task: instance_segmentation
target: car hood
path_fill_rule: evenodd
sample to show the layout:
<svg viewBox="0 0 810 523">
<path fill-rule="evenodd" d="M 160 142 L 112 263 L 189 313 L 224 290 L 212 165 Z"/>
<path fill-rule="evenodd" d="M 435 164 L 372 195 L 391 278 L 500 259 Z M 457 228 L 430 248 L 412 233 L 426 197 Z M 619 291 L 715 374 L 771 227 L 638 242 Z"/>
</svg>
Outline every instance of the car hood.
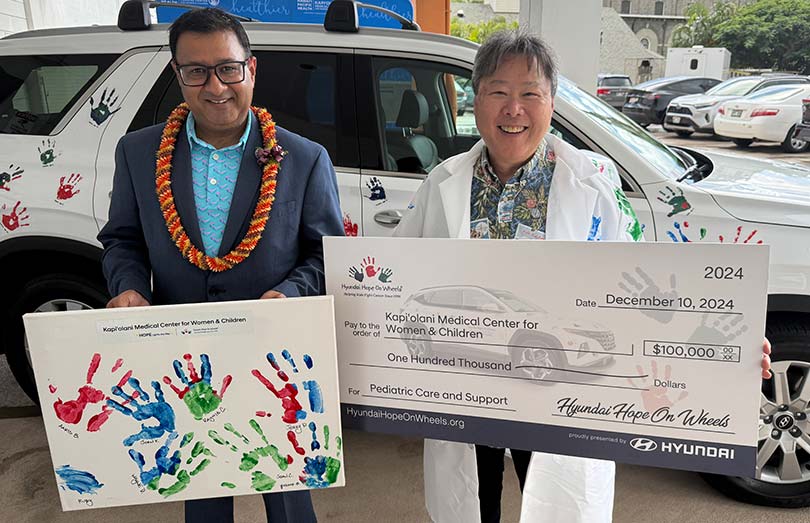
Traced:
<svg viewBox="0 0 810 523">
<path fill-rule="evenodd" d="M 680 96 L 674 99 L 671 103 L 676 104 L 693 106 L 709 104 L 714 104 L 733 99 L 740 98 L 740 96 L 732 95 L 716 95 L 694 94 L 690 95 Z"/>
<path fill-rule="evenodd" d="M 724 210 L 739 220 L 764 223 L 810 227 L 810 169 L 801 165 L 771 160 L 763 160 L 712 151 L 700 150 L 714 163 L 714 169 L 707 178 L 697 183 L 695 187 L 707 191 Z"/>
</svg>

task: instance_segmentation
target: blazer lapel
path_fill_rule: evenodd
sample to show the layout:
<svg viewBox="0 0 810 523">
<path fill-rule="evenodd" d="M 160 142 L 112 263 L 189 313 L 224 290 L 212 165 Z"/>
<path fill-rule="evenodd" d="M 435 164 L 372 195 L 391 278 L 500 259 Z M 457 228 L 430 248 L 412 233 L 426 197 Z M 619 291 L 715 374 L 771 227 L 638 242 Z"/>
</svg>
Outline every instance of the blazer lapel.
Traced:
<svg viewBox="0 0 810 523">
<path fill-rule="evenodd" d="M 258 121 L 251 117 L 251 128 L 242 157 L 229 213 L 218 255 L 222 257 L 231 251 L 235 246 L 237 241 L 242 239 L 238 236 L 244 225 L 251 218 L 258 196 L 262 173 L 259 165 L 254 159 L 253 151 L 262 145 L 260 127 Z"/>
<path fill-rule="evenodd" d="M 196 208 L 193 186 L 191 159 L 191 154 L 186 132 L 185 125 L 178 135 L 174 152 L 171 179 L 172 190 L 175 204 L 183 226 L 193 245 L 202 250 L 203 246 Z"/>
</svg>

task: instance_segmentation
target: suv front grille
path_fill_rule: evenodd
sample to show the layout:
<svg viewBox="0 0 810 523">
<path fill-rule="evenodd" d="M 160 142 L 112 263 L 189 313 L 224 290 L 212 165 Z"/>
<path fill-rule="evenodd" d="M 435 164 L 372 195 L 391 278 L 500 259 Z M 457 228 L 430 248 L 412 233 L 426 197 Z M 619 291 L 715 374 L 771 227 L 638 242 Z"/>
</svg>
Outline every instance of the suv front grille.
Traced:
<svg viewBox="0 0 810 523">
<path fill-rule="evenodd" d="M 667 112 L 671 113 L 680 114 L 692 115 L 693 113 L 690 109 L 686 107 L 676 106 L 670 106 L 669 111 Z"/>
</svg>

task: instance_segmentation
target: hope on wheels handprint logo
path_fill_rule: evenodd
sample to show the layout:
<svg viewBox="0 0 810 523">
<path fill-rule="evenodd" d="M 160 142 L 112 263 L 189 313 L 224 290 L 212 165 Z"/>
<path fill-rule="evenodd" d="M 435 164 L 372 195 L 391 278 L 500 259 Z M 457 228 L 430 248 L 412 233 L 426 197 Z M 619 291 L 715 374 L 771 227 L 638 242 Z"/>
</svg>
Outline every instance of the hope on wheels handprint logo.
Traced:
<svg viewBox="0 0 810 523">
<path fill-rule="evenodd" d="M 178 397 L 183 400 L 193 417 L 197 420 L 201 420 L 204 416 L 213 412 L 219 407 L 226 391 L 232 380 L 232 375 L 227 375 L 223 378 L 219 393 L 211 386 L 212 374 L 210 359 L 207 354 L 200 354 L 201 366 L 201 371 L 199 375 L 192 361 L 192 354 L 184 354 L 183 358 L 186 362 L 189 375 L 184 372 L 182 363 L 178 359 L 173 362 L 175 373 L 185 386 L 182 390 L 175 386 L 167 375 L 163 377 L 163 382 L 171 387 Z"/>
<path fill-rule="evenodd" d="M 642 403 L 645 411 L 652 413 L 664 408 L 670 408 L 676 403 L 683 400 L 688 396 L 688 392 L 684 390 L 676 397 L 671 397 L 671 366 L 667 364 L 664 369 L 664 376 L 659 376 L 657 363 L 654 359 L 651 363 L 651 373 L 646 373 L 641 365 L 636 366 L 639 376 L 644 376 L 638 384 L 636 378 L 628 378 L 628 382 L 635 387 L 641 387 L 646 389 L 641 392 Z"/>
<path fill-rule="evenodd" d="M 358 282 L 362 282 L 367 279 L 373 279 L 375 276 L 379 282 L 386 283 L 391 283 L 393 274 L 392 269 L 383 267 L 377 264 L 375 257 L 367 256 L 362 261 L 359 266 L 353 266 L 349 267 L 349 275 Z"/>
</svg>

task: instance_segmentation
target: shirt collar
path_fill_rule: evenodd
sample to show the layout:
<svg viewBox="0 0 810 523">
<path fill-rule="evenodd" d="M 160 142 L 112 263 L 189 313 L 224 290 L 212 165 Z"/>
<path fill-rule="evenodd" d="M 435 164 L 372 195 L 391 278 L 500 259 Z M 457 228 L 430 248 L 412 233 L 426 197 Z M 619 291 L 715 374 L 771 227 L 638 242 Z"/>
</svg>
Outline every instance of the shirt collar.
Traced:
<svg viewBox="0 0 810 523">
<path fill-rule="evenodd" d="M 549 155 L 550 149 L 547 145 L 545 138 L 539 144 L 538 148 L 530 159 L 516 171 L 507 183 L 514 183 L 520 181 L 525 173 L 533 172 L 541 162 L 545 164 L 550 163 L 550 159 Z M 485 174 L 499 180 L 495 171 L 489 160 L 488 149 L 485 144 L 480 155 L 481 166 Z"/>
<path fill-rule="evenodd" d="M 193 115 L 190 111 L 186 123 L 186 131 L 190 149 L 196 144 L 196 145 L 215 150 L 214 147 L 198 137 L 196 133 L 196 125 Z M 239 141 L 235 144 L 221 149 L 222 151 L 238 148 L 244 148 L 249 137 L 254 118 L 253 112 L 250 110 L 247 124 L 243 133 Z"/>
</svg>

